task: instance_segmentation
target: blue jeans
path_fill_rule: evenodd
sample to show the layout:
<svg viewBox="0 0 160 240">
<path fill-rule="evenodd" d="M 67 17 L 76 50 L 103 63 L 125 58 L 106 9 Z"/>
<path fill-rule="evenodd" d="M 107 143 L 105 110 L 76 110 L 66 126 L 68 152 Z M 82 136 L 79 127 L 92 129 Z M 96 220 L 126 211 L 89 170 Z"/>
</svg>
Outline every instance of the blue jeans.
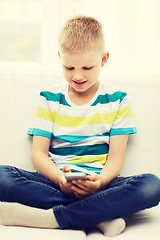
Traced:
<svg viewBox="0 0 160 240">
<path fill-rule="evenodd" d="M 43 209 L 48 209 L 52 208 L 58 223 L 61 229 L 65 229 L 69 228 L 72 229 L 90 227 L 107 220 L 128 216 L 138 211 L 158 205 L 160 198 L 160 179 L 154 175 L 150 174 L 145 174 L 128 177 L 118 177 L 109 184 L 105 189 L 81 199 L 71 196 L 66 195 L 48 179 L 36 172 L 30 172 L 9 166 L 0 166 L 0 201 L 13 202 L 17 202 L 25 205 Z"/>
</svg>

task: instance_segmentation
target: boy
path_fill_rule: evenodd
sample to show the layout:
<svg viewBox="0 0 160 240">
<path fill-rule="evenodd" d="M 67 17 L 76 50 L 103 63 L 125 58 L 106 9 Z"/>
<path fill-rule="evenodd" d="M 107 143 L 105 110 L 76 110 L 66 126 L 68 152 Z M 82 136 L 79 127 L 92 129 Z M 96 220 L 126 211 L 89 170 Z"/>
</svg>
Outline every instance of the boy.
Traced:
<svg viewBox="0 0 160 240">
<path fill-rule="evenodd" d="M 133 123 L 131 108 L 126 93 L 111 88 L 100 83 L 99 78 L 100 70 L 105 64 L 109 57 L 109 53 L 104 51 L 105 47 L 101 24 L 93 18 L 83 16 L 69 19 L 60 33 L 59 42 L 59 56 L 61 60 L 64 77 L 68 84 L 60 90 L 51 89 L 40 93 L 40 102 L 32 126 L 27 133 L 33 137 L 32 162 L 37 172 L 30 173 L 23 170 L 7 166 L 0 166 L 0 201 L 13 203 L 1 203 L 2 223 L 6 225 L 18 225 L 47 228 L 59 228 L 63 229 L 91 227 L 96 225 L 103 231 L 106 236 L 113 236 L 122 232 L 126 226 L 123 218 L 138 211 L 158 205 L 160 198 L 160 181 L 158 177 L 150 174 L 128 177 L 118 177 L 123 165 L 124 161 L 128 135 L 136 133 L 136 129 Z M 81 179 L 68 181 L 63 173 L 72 171 L 87 173 L 87 180 Z"/>
</svg>

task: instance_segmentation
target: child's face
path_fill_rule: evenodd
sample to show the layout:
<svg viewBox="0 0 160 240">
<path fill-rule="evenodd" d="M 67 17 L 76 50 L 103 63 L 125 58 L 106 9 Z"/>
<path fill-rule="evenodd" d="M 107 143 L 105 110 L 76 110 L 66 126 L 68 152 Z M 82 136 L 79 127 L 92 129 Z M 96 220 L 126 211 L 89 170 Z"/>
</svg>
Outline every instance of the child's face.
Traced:
<svg viewBox="0 0 160 240">
<path fill-rule="evenodd" d="M 61 52 L 61 56 L 59 53 L 60 58 L 61 58 L 64 76 L 66 80 L 69 84 L 70 86 L 69 90 L 71 91 L 75 91 L 80 93 L 89 92 L 88 90 L 96 90 L 99 84 L 99 80 L 100 68 L 104 65 L 102 52 L 101 54 L 100 51 L 90 51 L 88 52 L 77 53 Z M 105 60 L 107 61 L 105 57 Z"/>
</svg>

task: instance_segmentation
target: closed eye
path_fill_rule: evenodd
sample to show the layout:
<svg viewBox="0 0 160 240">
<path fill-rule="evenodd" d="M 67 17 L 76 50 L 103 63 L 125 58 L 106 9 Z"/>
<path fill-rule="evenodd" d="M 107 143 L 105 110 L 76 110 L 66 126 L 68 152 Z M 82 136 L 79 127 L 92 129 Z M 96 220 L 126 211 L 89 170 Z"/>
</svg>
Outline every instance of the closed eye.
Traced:
<svg viewBox="0 0 160 240">
<path fill-rule="evenodd" d="M 68 70 L 74 70 L 74 67 L 66 67 L 66 66 L 64 67 Z"/>
<path fill-rule="evenodd" d="M 83 67 L 84 70 L 89 70 L 93 68 L 93 66 L 89 67 Z"/>
</svg>

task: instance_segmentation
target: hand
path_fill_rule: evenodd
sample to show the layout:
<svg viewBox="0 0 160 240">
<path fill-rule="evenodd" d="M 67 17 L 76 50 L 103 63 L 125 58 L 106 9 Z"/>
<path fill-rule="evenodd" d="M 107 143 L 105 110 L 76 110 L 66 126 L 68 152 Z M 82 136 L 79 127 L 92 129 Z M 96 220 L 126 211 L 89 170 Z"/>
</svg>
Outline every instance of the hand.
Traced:
<svg viewBox="0 0 160 240">
<path fill-rule="evenodd" d="M 76 197 L 81 198 L 88 195 L 95 193 L 100 190 L 103 189 L 104 186 L 103 179 L 100 175 L 96 174 L 95 174 L 91 176 L 87 176 L 87 180 L 81 180 L 83 179 L 76 180 L 72 180 L 72 183 L 75 184 L 71 186 L 71 188 L 74 192 L 75 196 L 78 196 Z"/>
<path fill-rule="evenodd" d="M 62 174 L 59 179 L 59 184 L 61 191 L 65 193 L 65 194 L 74 195 L 74 192 L 72 188 L 73 184 L 72 182 L 68 182 L 66 179 L 64 174 Z M 69 165 L 65 165 L 62 172 L 64 173 L 67 172 L 71 172 L 71 169 Z"/>
</svg>

